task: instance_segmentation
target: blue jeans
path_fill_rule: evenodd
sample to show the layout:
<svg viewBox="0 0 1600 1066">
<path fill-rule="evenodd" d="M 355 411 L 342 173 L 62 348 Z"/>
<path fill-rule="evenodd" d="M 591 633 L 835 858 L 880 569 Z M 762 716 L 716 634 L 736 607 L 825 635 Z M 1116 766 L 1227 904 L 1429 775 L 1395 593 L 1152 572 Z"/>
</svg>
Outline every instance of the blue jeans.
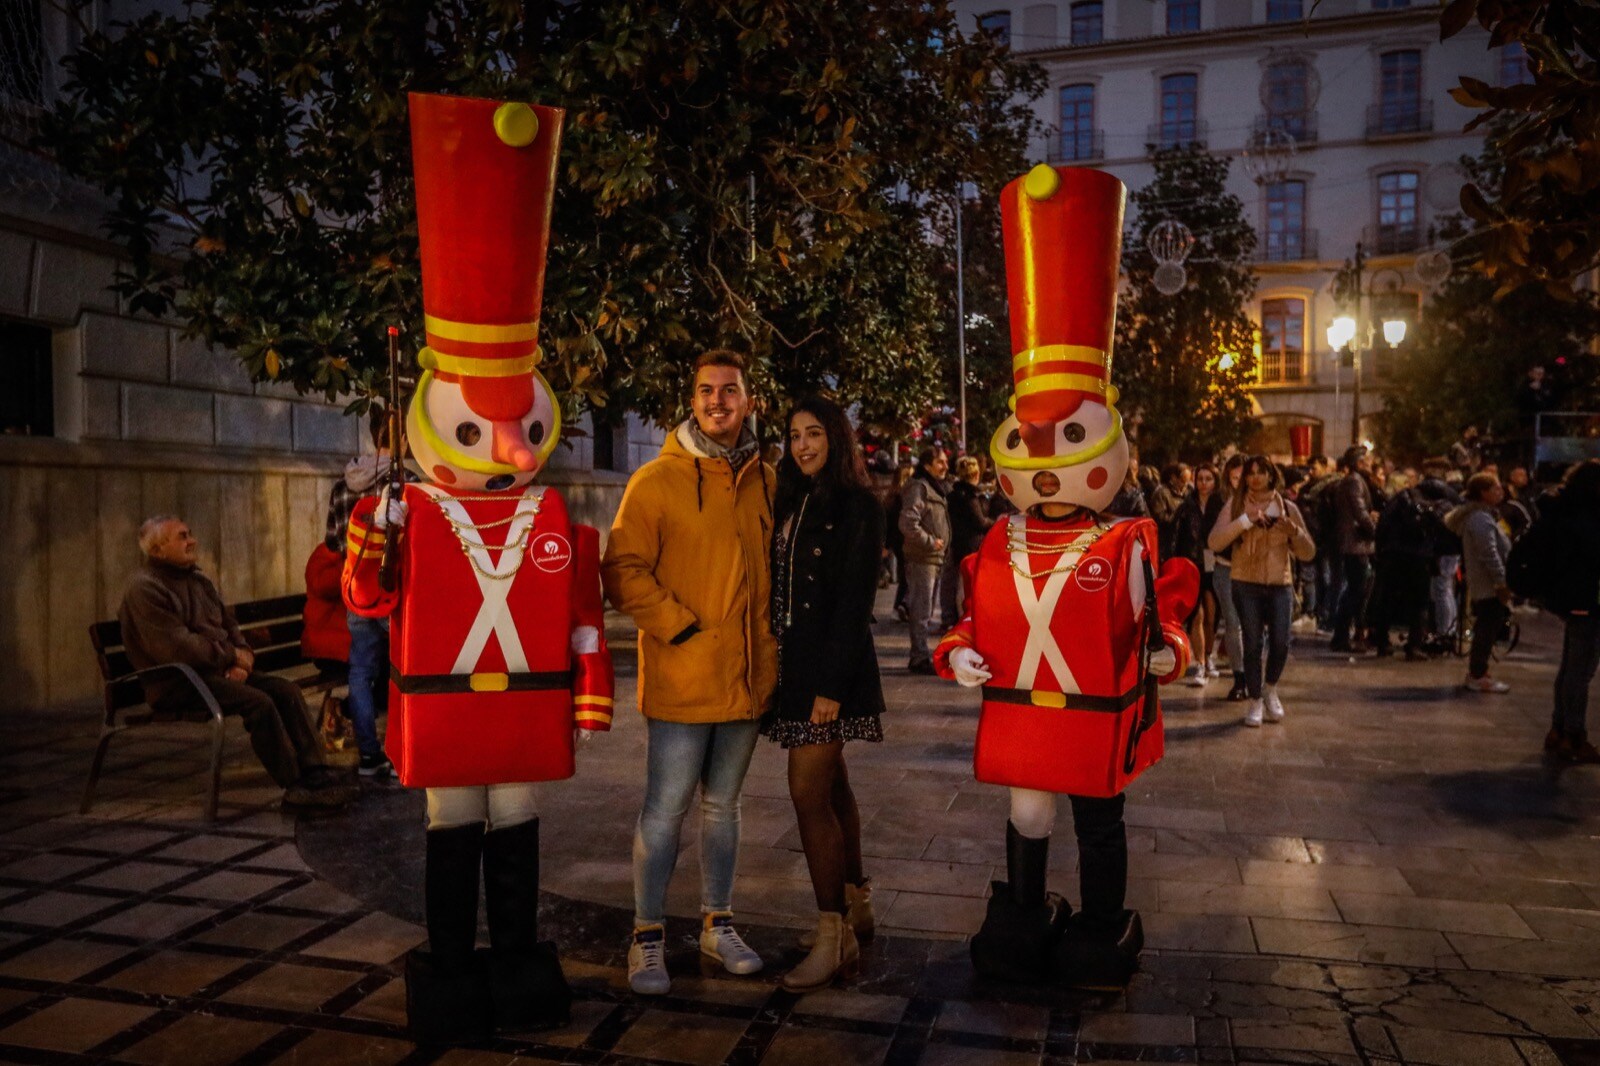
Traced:
<svg viewBox="0 0 1600 1066">
<path fill-rule="evenodd" d="M 698 786 L 701 794 L 701 860 L 702 912 L 730 911 L 740 834 L 740 794 L 758 737 L 759 723 L 753 720 L 705 724 L 678 723 L 647 719 L 647 778 L 644 805 L 637 824 L 633 848 L 635 919 L 637 926 L 663 922 L 668 887 L 677 860 L 682 823 Z"/>
<path fill-rule="evenodd" d="M 362 756 L 377 757 L 383 753 L 376 731 L 377 695 L 376 686 L 382 674 L 388 650 L 389 619 L 368 619 L 347 611 L 347 619 L 351 640 L 349 664 L 347 709 L 352 722 L 359 751 Z"/>
<path fill-rule="evenodd" d="M 1212 577 L 1212 585 L 1218 601 L 1223 633 L 1223 641 L 1229 660 L 1231 672 L 1239 676 L 1244 670 L 1244 654 L 1241 640 L 1240 619 L 1232 592 L 1232 575 L 1231 566 L 1218 564 L 1215 568 Z"/>
<path fill-rule="evenodd" d="M 1460 563 L 1460 555 L 1448 555 L 1438 558 L 1430 584 L 1430 593 L 1434 614 L 1434 632 L 1439 635 L 1449 634 L 1455 631 L 1457 619 L 1455 576 Z"/>
<path fill-rule="evenodd" d="M 1253 699 L 1261 697 L 1263 682 L 1263 667 L 1262 656 L 1265 630 L 1267 653 L 1265 668 L 1265 684 L 1276 685 L 1283 672 L 1288 654 L 1292 605 L 1291 587 L 1245 582 L 1233 582 L 1232 595 L 1240 620 L 1243 648 L 1243 667 L 1248 695 Z"/>
</svg>

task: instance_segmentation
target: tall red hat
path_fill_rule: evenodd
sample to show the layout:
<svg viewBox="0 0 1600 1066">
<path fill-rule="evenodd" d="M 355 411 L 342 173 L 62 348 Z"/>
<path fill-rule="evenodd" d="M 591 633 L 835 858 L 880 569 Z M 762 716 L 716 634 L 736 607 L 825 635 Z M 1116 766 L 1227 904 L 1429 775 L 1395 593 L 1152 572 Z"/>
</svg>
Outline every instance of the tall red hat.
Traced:
<svg viewBox="0 0 1600 1066">
<path fill-rule="evenodd" d="M 500 422 L 521 418 L 533 405 L 533 374 L 539 359 L 538 330 L 559 142 L 564 110 L 537 105 L 412 92 L 409 99 L 427 346 L 418 361 L 442 379 L 460 381 L 467 404 L 482 417 Z"/>
<path fill-rule="evenodd" d="M 1109 375 L 1126 187 L 1109 173 L 1083 168 L 1053 168 L 1042 163 L 1004 188 L 1001 201 L 1012 342 L 1016 416 L 1021 423 L 1054 423 L 1070 416 L 1086 398 L 1113 404 Z"/>
</svg>

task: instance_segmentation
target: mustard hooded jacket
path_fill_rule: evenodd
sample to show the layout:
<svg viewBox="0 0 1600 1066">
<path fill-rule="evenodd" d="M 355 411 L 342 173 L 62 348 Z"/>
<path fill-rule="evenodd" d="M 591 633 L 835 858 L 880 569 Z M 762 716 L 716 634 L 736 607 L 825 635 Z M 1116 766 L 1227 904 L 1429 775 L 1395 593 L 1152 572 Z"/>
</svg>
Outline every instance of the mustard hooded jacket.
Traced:
<svg viewBox="0 0 1600 1066">
<path fill-rule="evenodd" d="M 611 531 L 601 567 L 606 597 L 619 610 L 631 616 L 639 630 L 639 708 L 646 717 L 672 722 L 711 723 L 758 718 L 767 710 L 776 684 L 777 656 L 770 618 L 770 562 L 772 469 L 754 456 L 735 474 L 726 458 L 712 458 L 696 447 L 684 425 L 667 438 L 660 455 L 637 471 L 629 481 Z"/>
</svg>

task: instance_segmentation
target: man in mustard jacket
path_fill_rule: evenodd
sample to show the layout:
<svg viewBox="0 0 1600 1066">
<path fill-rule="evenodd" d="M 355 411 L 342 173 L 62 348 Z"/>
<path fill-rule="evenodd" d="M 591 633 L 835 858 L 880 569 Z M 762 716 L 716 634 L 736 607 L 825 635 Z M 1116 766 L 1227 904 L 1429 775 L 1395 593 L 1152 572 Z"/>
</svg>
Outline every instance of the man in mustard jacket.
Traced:
<svg viewBox="0 0 1600 1066">
<path fill-rule="evenodd" d="M 744 425 L 751 406 L 741 355 L 714 349 L 696 359 L 692 415 L 669 436 L 659 457 L 642 467 L 630 481 L 611 531 L 601 571 L 609 601 L 633 618 L 639 630 L 639 706 L 648 726 L 646 796 L 634 839 L 635 928 L 629 954 L 629 981 L 634 992 L 661 995 L 671 987 L 664 959 L 664 910 L 668 886 L 677 858 L 681 826 L 698 786 L 701 793 L 702 952 L 736 975 L 756 973 L 763 963 L 732 928 L 731 897 L 739 843 L 740 793 L 758 735 L 758 719 L 766 710 L 776 684 L 776 647 L 770 623 L 771 470 L 760 459 L 755 435 Z"/>
</svg>

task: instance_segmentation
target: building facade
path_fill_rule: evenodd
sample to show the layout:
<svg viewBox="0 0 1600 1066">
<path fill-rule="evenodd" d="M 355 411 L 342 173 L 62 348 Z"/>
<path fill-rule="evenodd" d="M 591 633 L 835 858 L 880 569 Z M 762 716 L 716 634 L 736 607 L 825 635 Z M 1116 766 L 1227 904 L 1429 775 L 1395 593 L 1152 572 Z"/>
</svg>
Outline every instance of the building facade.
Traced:
<svg viewBox="0 0 1600 1066">
<path fill-rule="evenodd" d="M 1386 365 L 1397 357 L 1378 323 L 1400 317 L 1413 326 L 1431 288 L 1416 273 L 1417 256 L 1439 246 L 1431 231 L 1439 217 L 1457 212 L 1465 176 L 1458 159 L 1481 151 L 1482 135 L 1462 131 L 1474 114 L 1447 95 L 1463 74 L 1497 85 L 1526 79 L 1526 63 L 1517 46 L 1490 49 L 1487 35 L 1475 26 L 1440 44 L 1437 6 L 1398 0 L 1172 0 L 1060 0 L 1004 6 L 996 0 L 956 0 L 962 31 L 985 29 L 1045 68 L 1050 87 L 1033 105 L 1048 134 L 1033 144 L 1030 161 L 1094 166 L 1114 173 L 1135 190 L 1153 177 L 1149 148 L 1194 143 L 1233 159 L 1228 190 L 1242 199 L 1258 237 L 1254 318 L 1260 330 L 1259 381 L 1253 391 L 1262 419 L 1260 436 L 1248 445 L 1289 459 L 1292 426 L 1311 427 L 1312 452 L 1333 454 L 1369 434 L 1371 415 L 1379 409 Z M 1356 428 L 1357 359 L 1329 348 L 1326 326 L 1338 315 L 1330 285 L 1360 244 L 1365 265 L 1359 340 L 1360 428 Z M 1245 151 L 1268 140 L 1284 148 L 1292 138 L 1293 153 L 1261 183 L 1243 165 Z"/>
</svg>

